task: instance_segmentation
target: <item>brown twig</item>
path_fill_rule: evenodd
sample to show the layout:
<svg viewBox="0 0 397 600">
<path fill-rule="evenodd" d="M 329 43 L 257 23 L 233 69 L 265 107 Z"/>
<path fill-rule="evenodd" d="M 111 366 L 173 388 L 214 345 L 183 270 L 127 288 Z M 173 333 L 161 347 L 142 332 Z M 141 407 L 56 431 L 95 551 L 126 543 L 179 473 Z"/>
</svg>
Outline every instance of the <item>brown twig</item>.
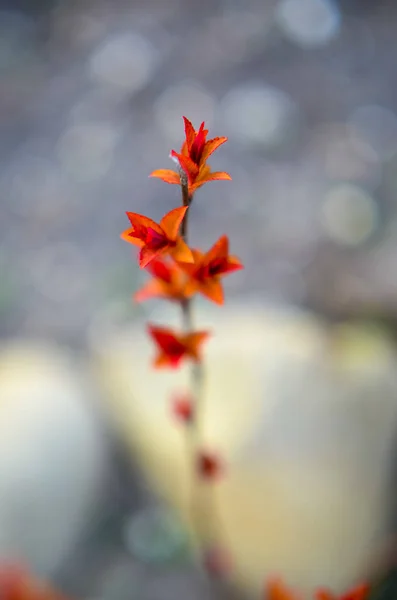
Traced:
<svg viewBox="0 0 397 600">
<path fill-rule="evenodd" d="M 201 362 L 192 365 L 191 378 L 191 390 L 192 416 L 190 420 L 187 424 L 186 437 L 189 462 L 191 466 L 191 480 L 189 488 L 189 497 L 188 502 L 191 512 L 191 526 L 195 540 L 196 550 L 200 552 L 199 533 L 204 530 L 205 509 L 203 502 L 201 483 L 197 465 L 198 455 L 201 443 L 201 421 L 203 409 L 204 368 Z M 184 331 L 192 331 L 194 328 L 191 299 L 184 299 L 181 304 Z M 181 179 L 182 205 L 190 207 L 193 199 L 193 195 L 189 195 L 188 184 L 186 179 L 182 174 Z M 189 210 L 187 212 L 181 226 L 181 235 L 186 243 L 188 243 L 188 226 Z"/>
<path fill-rule="evenodd" d="M 186 439 L 188 460 L 191 467 L 190 478 L 188 490 L 188 507 L 190 511 L 194 548 L 197 553 L 200 572 L 214 583 L 219 583 L 214 580 L 215 573 L 206 565 L 202 555 L 202 539 L 208 544 L 219 543 L 219 536 L 222 528 L 214 497 L 210 490 L 204 484 L 198 463 L 202 445 L 202 436 L 204 404 L 205 370 L 202 362 L 194 363 L 191 368 L 191 391 L 192 413 L 191 419 L 186 423 Z M 180 301 L 184 331 L 194 331 L 194 323 L 191 298 Z M 182 204 L 190 208 L 194 196 L 189 194 L 187 176 L 181 171 L 181 182 Z M 188 245 L 189 209 L 181 225 L 181 236 Z M 221 535 L 225 538 L 223 531 Z"/>
</svg>

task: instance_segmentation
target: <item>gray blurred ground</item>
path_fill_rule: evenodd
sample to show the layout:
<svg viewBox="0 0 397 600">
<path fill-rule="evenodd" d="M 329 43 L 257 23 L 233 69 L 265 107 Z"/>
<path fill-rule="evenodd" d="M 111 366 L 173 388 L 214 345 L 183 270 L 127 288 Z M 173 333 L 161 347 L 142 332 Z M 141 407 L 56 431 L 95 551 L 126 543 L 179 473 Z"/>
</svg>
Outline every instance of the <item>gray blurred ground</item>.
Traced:
<svg viewBox="0 0 397 600">
<path fill-rule="evenodd" d="M 397 6 L 393 1 L 259 0 L 162 0 L 0 1 L 0 334 L 5 337 L 21 335 L 48 337 L 82 350 L 94 333 L 137 315 L 129 299 L 139 279 L 131 249 L 118 238 L 126 225 L 126 209 L 158 218 L 178 203 L 177 188 L 146 177 L 154 169 L 172 167 L 167 153 L 182 143 L 182 114 L 191 118 L 196 126 L 205 119 L 213 135 L 228 135 L 230 141 L 211 159 L 212 168 L 230 172 L 234 183 L 212 182 L 196 195 L 192 218 L 192 242 L 208 248 L 222 233 L 230 234 L 232 251 L 244 261 L 245 272 L 226 284 L 228 296 L 259 296 L 281 303 L 293 302 L 337 313 L 364 310 L 395 316 L 397 291 L 394 274 L 397 256 L 397 89 L 395 69 Z M 108 598 L 131 598 L 131 581 L 147 581 L 146 567 L 134 566 L 122 547 L 122 516 L 136 508 L 129 492 L 129 462 L 115 457 L 117 471 L 103 519 L 59 578 L 71 592 L 93 596 L 104 591 L 101 582 L 102 563 L 111 582 L 112 570 L 120 569 Z M 145 597 L 163 598 L 168 575 L 162 573 L 157 589 L 148 589 Z M 173 580 L 184 590 L 184 574 Z"/>
<path fill-rule="evenodd" d="M 173 167 L 167 152 L 181 143 L 183 113 L 197 124 L 205 118 L 214 135 L 229 135 L 230 141 L 213 158 L 212 167 L 231 172 L 234 183 L 211 183 L 197 195 L 192 217 L 193 242 L 206 247 L 225 231 L 231 236 L 233 251 L 241 256 L 246 266 L 244 273 L 228 285 L 229 294 L 261 294 L 284 302 L 350 304 L 360 301 L 394 309 L 396 290 L 392 273 L 396 251 L 395 170 L 397 143 L 395 64 L 396 5 L 391 2 L 340 2 L 340 7 L 324 0 L 232 1 L 195 2 L 172 0 L 91 2 L 6 3 L 0 15 L 1 41 L 0 122 L 1 126 L 0 323 L 3 334 L 41 334 L 82 345 L 85 333 L 101 319 L 130 311 L 129 296 L 137 278 L 131 249 L 119 240 L 119 232 L 126 227 L 125 210 L 146 212 L 156 219 L 178 202 L 177 189 L 146 177 L 155 168 Z"/>
</svg>

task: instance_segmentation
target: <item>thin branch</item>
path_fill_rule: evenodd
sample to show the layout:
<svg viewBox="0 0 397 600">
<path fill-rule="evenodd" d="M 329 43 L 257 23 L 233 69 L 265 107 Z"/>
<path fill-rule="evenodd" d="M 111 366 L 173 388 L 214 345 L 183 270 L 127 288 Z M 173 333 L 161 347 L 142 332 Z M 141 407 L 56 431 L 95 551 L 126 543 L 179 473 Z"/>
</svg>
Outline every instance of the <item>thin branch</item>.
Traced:
<svg viewBox="0 0 397 600">
<path fill-rule="evenodd" d="M 209 501 L 208 491 L 204 485 L 198 469 L 199 452 L 202 448 L 202 421 L 204 410 L 205 370 L 202 362 L 192 364 L 191 371 L 191 386 L 192 418 L 186 425 L 186 434 L 187 452 L 191 469 L 191 479 L 189 489 L 188 505 L 190 509 L 192 531 L 195 538 L 195 548 L 199 556 L 201 551 L 200 531 L 204 538 L 214 537 L 215 530 L 219 532 L 220 528 L 219 515 L 215 509 L 216 503 L 213 498 Z M 185 331 L 191 331 L 195 328 L 192 310 L 192 299 L 188 298 L 180 302 L 182 313 L 183 327 Z M 193 195 L 189 195 L 187 176 L 182 171 L 181 178 L 182 206 L 191 206 L 193 199 Z M 188 236 L 189 210 L 187 212 L 181 226 L 181 236 L 188 245 Z M 212 579 L 213 574 L 199 560 L 200 570 L 203 574 Z M 208 502 L 211 502 L 211 510 L 208 509 Z"/>
<path fill-rule="evenodd" d="M 202 414 L 203 393 L 204 383 L 204 371 L 202 363 L 192 365 L 191 375 L 192 411 L 192 417 L 187 426 L 186 434 L 189 460 L 192 470 L 191 474 L 192 478 L 189 491 L 190 495 L 189 502 L 191 510 L 191 514 L 193 535 L 196 537 L 196 545 L 199 545 L 198 541 L 199 533 L 202 528 L 204 510 L 202 504 L 200 480 L 198 476 L 197 463 L 201 435 L 200 418 Z M 184 299 L 181 304 L 184 331 L 192 331 L 194 327 L 192 311 L 192 299 Z M 181 179 L 182 202 L 184 206 L 190 206 L 194 197 L 189 194 L 187 177 L 182 174 Z M 186 243 L 188 243 L 188 226 L 189 210 L 186 214 L 181 227 L 181 235 Z"/>
</svg>

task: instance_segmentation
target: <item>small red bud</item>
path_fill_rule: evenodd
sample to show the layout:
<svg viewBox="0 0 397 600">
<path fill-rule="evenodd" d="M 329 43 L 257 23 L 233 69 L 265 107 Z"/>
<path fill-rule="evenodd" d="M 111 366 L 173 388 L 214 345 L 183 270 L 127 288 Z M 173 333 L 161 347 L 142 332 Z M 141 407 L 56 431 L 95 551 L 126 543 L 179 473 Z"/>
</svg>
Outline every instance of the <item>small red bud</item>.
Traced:
<svg viewBox="0 0 397 600">
<path fill-rule="evenodd" d="M 189 423 L 192 421 L 194 412 L 193 409 L 193 403 L 191 397 L 187 394 L 183 395 L 178 395 L 173 399 L 172 404 L 172 411 L 174 416 L 180 421 L 185 423 Z"/>
<path fill-rule="evenodd" d="M 197 465 L 198 471 L 201 477 L 205 479 L 214 479 L 218 477 L 222 471 L 222 467 L 218 458 L 218 457 L 213 454 L 206 452 L 200 452 L 197 458 Z"/>
<path fill-rule="evenodd" d="M 218 547 L 213 547 L 204 552 L 203 561 L 203 565 L 207 572 L 213 576 L 219 578 L 226 576 L 231 570 L 231 562 L 229 557 L 224 550 Z"/>
</svg>

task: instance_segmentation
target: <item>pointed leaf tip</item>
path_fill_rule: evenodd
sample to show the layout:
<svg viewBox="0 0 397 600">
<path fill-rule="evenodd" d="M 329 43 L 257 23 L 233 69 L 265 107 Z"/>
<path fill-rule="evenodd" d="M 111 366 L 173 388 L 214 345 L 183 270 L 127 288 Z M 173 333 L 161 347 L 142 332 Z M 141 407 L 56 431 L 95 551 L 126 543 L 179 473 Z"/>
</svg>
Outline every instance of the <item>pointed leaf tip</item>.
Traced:
<svg viewBox="0 0 397 600">
<path fill-rule="evenodd" d="M 158 178 L 162 180 L 167 183 L 172 184 L 180 185 L 180 177 L 178 173 L 170 169 L 159 169 L 154 171 L 147 177 L 152 178 Z"/>
</svg>

